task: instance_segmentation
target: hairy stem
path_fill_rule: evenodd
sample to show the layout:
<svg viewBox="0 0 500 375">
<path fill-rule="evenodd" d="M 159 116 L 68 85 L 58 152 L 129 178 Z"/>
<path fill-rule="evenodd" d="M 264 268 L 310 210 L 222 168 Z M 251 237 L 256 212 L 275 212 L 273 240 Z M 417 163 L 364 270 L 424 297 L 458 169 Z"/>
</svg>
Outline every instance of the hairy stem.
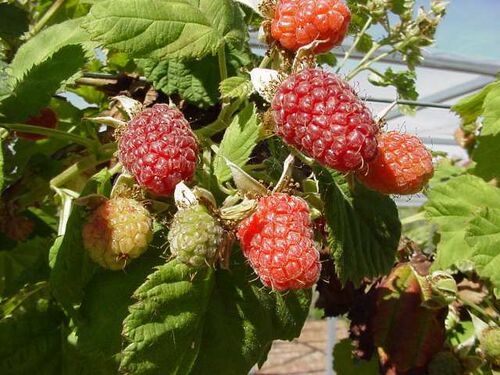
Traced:
<svg viewBox="0 0 500 375">
<path fill-rule="evenodd" d="M 31 35 L 33 36 L 39 32 L 50 20 L 53 16 L 63 4 L 64 4 L 65 0 L 56 0 L 52 5 L 42 17 L 34 26 L 31 31 Z"/>
<path fill-rule="evenodd" d="M 50 181 L 50 185 L 53 187 L 59 188 L 77 176 L 89 169 L 95 166 L 111 159 L 116 151 L 116 144 L 107 144 L 102 147 L 101 151 L 97 157 L 94 155 L 87 156 L 71 166 L 55 177 Z"/>
<path fill-rule="evenodd" d="M 11 131 L 16 131 L 40 135 L 71 142 L 79 144 L 84 146 L 92 150 L 96 150 L 98 148 L 99 144 L 93 140 L 73 134 L 54 129 L 46 128 L 38 126 L 14 123 L 13 124 L 7 123 L 0 123 L 0 127 L 2 127 Z"/>
<path fill-rule="evenodd" d="M 360 40 L 372 23 L 372 17 L 370 16 L 365 24 L 361 30 L 358 34 L 356 38 L 353 42 L 349 49 L 346 53 L 343 59 L 337 68 L 336 73 L 340 73 L 339 72 L 344 66 L 355 49 Z"/>
</svg>

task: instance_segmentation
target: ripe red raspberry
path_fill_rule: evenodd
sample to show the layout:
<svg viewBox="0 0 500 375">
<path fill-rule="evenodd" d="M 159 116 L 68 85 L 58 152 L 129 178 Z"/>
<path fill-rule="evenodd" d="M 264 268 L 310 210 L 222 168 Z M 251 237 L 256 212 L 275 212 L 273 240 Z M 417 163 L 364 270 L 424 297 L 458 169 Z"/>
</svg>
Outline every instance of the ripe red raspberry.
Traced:
<svg viewBox="0 0 500 375">
<path fill-rule="evenodd" d="M 53 129 L 56 127 L 58 120 L 56 113 L 52 109 L 48 108 L 44 108 L 40 110 L 39 115 L 30 117 L 24 122 L 24 124 L 43 127 Z M 47 138 L 47 136 L 30 133 L 21 132 L 17 132 L 17 136 L 29 140 L 38 140 Z"/>
<path fill-rule="evenodd" d="M 369 110 L 347 83 L 337 76 L 319 69 L 306 69 L 287 78 L 279 87 L 272 102 L 276 131 L 286 142 L 316 159 L 319 163 L 343 172 L 355 170 L 361 167 L 368 161 L 372 160 L 376 153 L 376 136 L 378 128 Z"/>
<path fill-rule="evenodd" d="M 412 135 L 401 134 L 397 132 L 393 131 L 386 133 L 381 133 L 378 137 L 378 152 L 376 158 L 366 166 L 365 170 L 359 171 L 357 174 L 358 178 L 368 187 L 379 192 L 387 194 L 413 194 L 419 192 L 433 175 L 434 172 L 431 153 L 427 150 L 419 138 Z"/>
<path fill-rule="evenodd" d="M 105 268 L 113 270 L 119 270 L 124 268 L 128 260 L 136 258 L 146 251 L 153 235 L 152 227 L 153 223 L 149 212 L 138 202 L 132 199 L 124 198 L 114 198 L 106 201 L 99 206 L 90 216 L 83 227 L 82 234 L 84 246 L 92 260 Z"/>
<path fill-rule="evenodd" d="M 195 137 L 188 122 L 180 111 L 165 104 L 156 104 L 151 108 L 145 109 L 129 122 L 119 139 L 119 158 L 124 166 L 136 179 L 141 185 L 157 195 L 168 196 L 173 193 L 176 185 L 181 181 L 187 181 L 191 180 L 195 172 L 198 149 Z"/>
<path fill-rule="evenodd" d="M 237 234 L 244 254 L 264 285 L 279 291 L 308 288 L 312 287 L 319 277 L 320 271 L 319 253 L 314 246 L 312 228 L 308 206 L 302 199 L 285 194 L 280 193 L 261 198 L 254 213 L 240 223 Z"/>
<path fill-rule="evenodd" d="M 339 0 L 280 0 L 277 5 L 271 27 L 271 31 L 272 37 L 280 43 L 285 48 L 289 50 L 294 51 L 314 41 L 324 41 L 314 49 L 314 53 L 321 53 L 326 52 L 341 43 L 345 36 L 351 19 L 351 15 L 348 7 Z"/>
</svg>

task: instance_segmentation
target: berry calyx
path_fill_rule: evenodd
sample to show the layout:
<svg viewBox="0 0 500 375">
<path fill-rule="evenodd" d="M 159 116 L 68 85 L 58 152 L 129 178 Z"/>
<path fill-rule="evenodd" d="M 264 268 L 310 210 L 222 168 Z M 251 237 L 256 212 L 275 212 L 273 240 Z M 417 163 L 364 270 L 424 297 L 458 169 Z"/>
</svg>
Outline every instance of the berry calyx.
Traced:
<svg viewBox="0 0 500 375">
<path fill-rule="evenodd" d="M 433 175 L 434 171 L 432 160 L 432 156 L 418 137 L 391 131 L 391 132 L 379 134 L 377 138 L 378 142 L 378 150 L 377 155 L 373 161 L 369 162 L 365 169 L 357 173 L 359 180 L 368 187 L 373 190 L 386 194 L 399 194 L 404 195 L 417 193 L 424 187 Z"/>
<path fill-rule="evenodd" d="M 317 160 L 321 164 L 345 172 L 356 170 L 375 157 L 377 145 L 376 136 L 378 128 L 369 110 L 356 94 L 352 87 L 338 76 L 319 69 L 306 69 L 287 78 L 279 87 L 272 102 L 272 108 L 276 125 L 276 133 L 280 136 L 289 144 Z"/>
<path fill-rule="evenodd" d="M 213 265 L 216 258 L 218 249 L 223 239 L 223 229 L 219 224 L 203 205 L 199 204 L 183 209 L 179 210 L 175 215 L 172 222 L 168 236 L 171 253 L 182 262 L 188 265 L 196 268 Z"/>
<path fill-rule="evenodd" d="M 271 24 L 271 36 L 276 40 L 286 49 L 294 51 L 315 41 L 321 42 L 314 50 L 315 53 L 320 53 L 327 52 L 342 42 L 347 32 L 351 18 L 351 14 L 349 8 L 340 0 L 280 0 L 276 7 L 274 17 Z"/>
<path fill-rule="evenodd" d="M 278 193 L 260 198 L 255 212 L 239 224 L 237 235 L 240 242 L 243 253 L 264 285 L 278 291 L 311 288 L 319 278 L 320 270 L 319 253 L 313 243 L 313 232 L 307 204 L 302 199 L 282 193 Z"/>
<path fill-rule="evenodd" d="M 485 357 L 488 362 L 490 362 L 493 367 L 500 369 L 500 328 L 487 328 L 482 334 L 480 338 L 480 344 L 481 350 Z"/>
<path fill-rule="evenodd" d="M 58 121 L 57 115 L 52 109 L 48 108 L 42 108 L 38 116 L 34 116 L 30 117 L 22 123 L 29 125 L 37 126 L 52 129 L 56 128 Z M 24 139 L 36 141 L 37 140 L 46 139 L 47 137 L 43 135 L 36 134 L 23 132 L 16 132 L 17 136 Z"/>
<path fill-rule="evenodd" d="M 188 122 L 180 111 L 165 104 L 156 104 L 151 108 L 145 109 L 129 122 L 119 138 L 118 142 L 119 152 L 119 158 L 126 170 L 134 176 L 140 185 L 155 194 L 162 196 L 171 196 L 178 182 L 191 180 L 195 172 L 198 149 L 195 137 Z"/>
<path fill-rule="evenodd" d="M 105 201 L 90 215 L 83 228 L 82 233 L 84 246 L 92 260 L 107 269 L 114 270 L 123 269 L 129 260 L 136 258 L 146 251 L 153 235 L 152 228 L 153 223 L 149 212 L 138 202 L 132 199 L 124 198 L 114 198 Z"/>
</svg>

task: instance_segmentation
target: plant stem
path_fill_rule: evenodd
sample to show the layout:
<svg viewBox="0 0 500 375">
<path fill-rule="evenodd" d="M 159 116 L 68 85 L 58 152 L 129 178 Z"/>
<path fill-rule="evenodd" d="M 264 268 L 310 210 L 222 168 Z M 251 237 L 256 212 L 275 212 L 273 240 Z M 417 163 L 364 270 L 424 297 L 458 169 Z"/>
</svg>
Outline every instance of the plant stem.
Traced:
<svg viewBox="0 0 500 375">
<path fill-rule="evenodd" d="M 347 82 L 353 78 L 362 71 L 367 69 L 371 66 L 370 65 L 388 56 L 396 51 L 397 50 L 393 49 L 387 52 L 383 53 L 376 57 L 370 60 L 369 59 L 378 48 L 380 48 L 380 45 L 376 44 L 372 48 L 354 70 L 350 72 L 346 78 Z"/>
<path fill-rule="evenodd" d="M 64 140 L 82 145 L 90 149 L 94 150 L 98 147 L 98 143 L 92 140 L 73 134 L 54 129 L 46 128 L 37 126 L 13 123 L 15 124 L 5 123 L 0 123 L 0 127 L 2 127 L 12 131 L 16 131 L 23 132 L 45 136 L 57 139 Z"/>
<path fill-rule="evenodd" d="M 337 68 L 336 73 L 340 73 L 339 72 L 345 64 L 355 49 L 361 38 L 365 33 L 367 29 L 371 26 L 373 18 L 370 16 L 365 24 L 359 33 L 347 52 L 346 53 L 343 59 Z"/>
<path fill-rule="evenodd" d="M 74 178 L 90 168 L 91 168 L 112 158 L 114 153 L 116 150 L 116 144 L 105 144 L 102 148 L 99 156 L 97 157 L 94 155 L 87 156 L 71 166 L 55 177 L 50 181 L 50 185 L 53 187 L 59 188 Z"/>
<path fill-rule="evenodd" d="M 218 117 L 215 121 L 208 125 L 202 128 L 195 131 L 196 135 L 202 138 L 209 138 L 215 134 L 223 130 L 229 126 L 231 121 L 231 117 L 241 104 L 241 99 L 237 99 L 232 103 L 224 107 L 221 111 Z"/>
<path fill-rule="evenodd" d="M 35 24 L 30 33 L 33 36 L 39 32 L 50 20 L 52 17 L 63 4 L 65 0 L 56 0 L 52 5 L 37 23 Z"/>
<path fill-rule="evenodd" d="M 222 81 L 228 78 L 227 65 L 226 60 L 225 45 L 226 44 L 222 43 L 217 52 L 219 69 L 220 77 L 221 81 Z"/>
<path fill-rule="evenodd" d="M 487 321 L 494 321 L 498 324 L 499 322 L 482 308 L 478 305 L 469 301 L 467 301 L 461 298 L 457 297 L 463 304 L 483 316 L 483 318 Z"/>
<path fill-rule="evenodd" d="M 412 215 L 401 220 L 401 224 L 404 225 L 408 225 L 417 222 L 425 220 L 425 213 L 423 212 L 419 212 L 419 213 Z"/>
</svg>

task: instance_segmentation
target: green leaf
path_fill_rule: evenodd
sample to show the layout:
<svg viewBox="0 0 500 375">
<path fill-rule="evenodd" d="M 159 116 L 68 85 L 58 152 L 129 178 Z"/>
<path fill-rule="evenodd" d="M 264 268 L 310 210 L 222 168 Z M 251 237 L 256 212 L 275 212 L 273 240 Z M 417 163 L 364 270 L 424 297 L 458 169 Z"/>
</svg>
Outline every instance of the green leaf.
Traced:
<svg viewBox="0 0 500 375">
<path fill-rule="evenodd" d="M 500 87 L 500 82 L 494 82 L 484 87 L 481 91 L 477 93 L 462 99 L 450 109 L 458 114 L 462 119 L 463 124 L 466 125 L 470 124 L 476 121 L 478 117 L 482 114 L 483 110 L 483 104 L 486 97 L 492 89 Z"/>
<path fill-rule="evenodd" d="M 484 100 L 483 107 L 483 126 L 480 135 L 477 139 L 477 146 L 472 155 L 472 159 L 477 163 L 474 172 L 476 174 L 487 180 L 489 180 L 495 177 L 500 177 L 500 164 L 497 159 L 500 154 L 500 83 L 491 88 Z"/>
<path fill-rule="evenodd" d="M 0 320 L 0 358 L 0 373 L 4 375 L 15 375 L 32 374 L 49 375 L 60 373 L 61 339 L 60 327 L 63 317 L 62 313 L 50 301 L 43 299 L 34 300 L 32 299 L 23 304 L 22 308 L 18 308 L 13 314 Z"/>
<path fill-rule="evenodd" d="M 137 60 L 139 67 L 144 70 L 144 74 L 148 81 L 152 81 L 155 88 L 162 91 L 167 95 L 178 94 L 187 101 L 205 108 L 216 104 L 218 100 L 218 89 L 219 78 L 217 60 L 211 56 L 200 60 L 184 61 L 173 59 L 168 60 L 142 59 Z M 206 72 L 214 72 L 209 74 Z"/>
<path fill-rule="evenodd" d="M 80 206 L 74 206 L 66 226 L 66 230 L 64 235 L 57 238 L 50 251 L 50 264 L 52 268 L 50 280 L 54 295 L 59 302 L 65 307 L 80 303 L 83 297 L 83 290 L 94 274 L 97 266 L 91 261 L 86 252 L 83 245 L 82 234 L 82 228 L 84 224 L 84 218 L 86 214 L 85 208 Z M 109 194 L 109 175 L 108 170 L 104 169 L 89 180 L 82 192 L 82 196 L 98 193 L 105 195 Z"/>
<path fill-rule="evenodd" d="M 354 191 L 350 191 L 345 180 L 340 174 L 318 167 L 317 173 L 321 195 L 325 204 L 324 210 L 329 230 L 329 244 L 335 263 L 336 273 L 343 284 L 350 280 L 358 285 L 364 277 L 375 277 L 387 273 L 393 266 L 401 232 L 401 226 L 396 205 L 389 197 L 367 189 L 358 183 L 355 187 Z"/>
<path fill-rule="evenodd" d="M 335 345 L 333 353 L 333 366 L 334 370 L 337 375 L 350 375 L 354 374 L 359 375 L 375 375 L 379 374 L 379 368 L 376 356 L 373 356 L 370 361 L 359 360 L 355 360 L 352 355 L 354 347 L 350 339 L 343 339 Z"/>
<path fill-rule="evenodd" d="M 29 282 L 36 282 L 48 275 L 48 267 L 47 262 L 48 252 L 50 245 L 50 239 L 37 237 L 28 241 L 19 243 L 14 249 L 6 251 L 0 251 L 0 296 L 10 295 L 25 284 Z"/>
<path fill-rule="evenodd" d="M 119 367 L 112 358 L 118 355 L 122 348 L 122 323 L 128 314 L 128 307 L 133 304 L 132 294 L 144 282 L 155 266 L 159 265 L 163 260 L 158 253 L 150 250 L 126 267 L 126 272 L 103 271 L 97 274 L 85 288 L 85 296 L 79 311 L 85 322 L 77 328 L 78 347 L 83 353 L 100 358 L 108 363 L 110 367 Z"/>
<path fill-rule="evenodd" d="M 90 43 L 90 36 L 85 30 L 80 27 L 83 19 L 75 19 L 54 25 L 43 30 L 21 46 L 17 52 L 11 64 L 12 75 L 18 80 L 22 80 L 25 75 L 29 73 L 32 68 L 41 64 L 63 48 L 70 45 L 81 45 L 88 56 L 93 50 L 95 43 Z"/>
<path fill-rule="evenodd" d="M 237 99 L 239 98 L 244 99 L 253 91 L 253 87 L 250 81 L 246 77 L 233 76 L 222 81 L 219 88 L 221 95 L 222 99 Z"/>
<path fill-rule="evenodd" d="M 321 54 L 320 54 L 316 56 L 317 63 L 320 65 L 326 64 L 327 65 L 331 67 L 335 67 L 337 63 L 337 58 L 333 53 L 329 52 Z"/>
<path fill-rule="evenodd" d="M 29 21 L 27 12 L 13 4 L 5 3 L 0 3 L 0 37 L 5 39 L 14 38 L 20 37 L 24 32 L 28 31 Z"/>
<path fill-rule="evenodd" d="M 415 100 L 418 98 L 418 94 L 416 90 L 416 76 L 415 71 L 410 70 L 397 72 L 393 71 L 392 68 L 388 68 L 382 76 L 375 74 L 369 76 L 369 80 L 373 85 L 385 87 L 390 86 L 394 86 L 397 90 L 399 97 L 403 99 L 411 100 Z"/>
<path fill-rule="evenodd" d="M 364 33 L 361 37 L 356 45 L 356 50 L 362 53 L 366 53 L 372 48 L 373 44 L 373 38 L 368 34 Z"/>
<path fill-rule="evenodd" d="M 469 222 L 476 216 L 478 211 L 486 207 L 500 209 L 500 189 L 493 187 L 477 177 L 469 175 L 465 175 L 450 179 L 445 183 L 434 186 L 428 195 L 429 199 L 425 205 L 424 209 L 429 220 L 440 227 L 441 237 L 437 249 L 437 256 L 433 265 L 433 269 L 447 269 L 454 265 L 459 267 L 465 262 L 469 262 L 473 253 L 472 249 L 465 240 L 466 229 Z"/>
<path fill-rule="evenodd" d="M 77 45 L 71 45 L 62 48 L 40 64 L 36 65 L 19 80 L 15 86 L 11 95 L 3 100 L 0 104 L 0 112 L 11 122 L 21 122 L 25 120 L 30 116 L 38 114 L 40 109 L 48 105 L 53 94 L 59 89 L 63 82 L 73 76 L 85 63 L 85 55 L 81 46 Z"/>
<path fill-rule="evenodd" d="M 465 237 L 466 241 L 473 250 L 472 259 L 476 266 L 476 270 L 480 277 L 490 279 L 495 289 L 500 289 L 500 208 L 492 208 L 484 207 L 474 219 L 470 221 Z"/>
<path fill-rule="evenodd" d="M 232 40 L 244 40 L 246 36 L 246 29 L 240 8 L 231 0 L 183 0 L 155 2 L 154 4 L 149 0 L 105 0 L 94 4 L 84 25 L 94 38 L 108 47 L 117 49 L 130 54 L 135 57 L 172 58 L 200 58 L 209 54 L 215 54 L 221 45 Z"/>
<path fill-rule="evenodd" d="M 244 108 L 233 120 L 230 125 L 226 130 L 217 155 L 214 165 L 214 172 L 220 183 L 228 181 L 231 177 L 231 172 L 224 159 L 224 157 L 242 168 L 248 162 L 249 157 L 257 143 L 259 137 L 260 125 L 258 122 L 255 106 L 252 104 Z"/>
<path fill-rule="evenodd" d="M 131 374 L 155 374 L 159 373 L 178 374 L 246 374 L 254 364 L 263 360 L 267 354 L 273 339 L 291 339 L 299 334 L 308 312 L 310 301 L 310 291 L 294 292 L 282 295 L 263 290 L 260 284 L 250 283 L 251 272 L 240 259 L 238 265 L 233 265 L 231 271 L 208 269 L 196 272 L 174 260 L 159 268 L 135 294 L 139 301 L 130 310 L 130 314 L 124 322 L 124 334 L 130 344 L 124 349 L 121 368 Z"/>
</svg>

